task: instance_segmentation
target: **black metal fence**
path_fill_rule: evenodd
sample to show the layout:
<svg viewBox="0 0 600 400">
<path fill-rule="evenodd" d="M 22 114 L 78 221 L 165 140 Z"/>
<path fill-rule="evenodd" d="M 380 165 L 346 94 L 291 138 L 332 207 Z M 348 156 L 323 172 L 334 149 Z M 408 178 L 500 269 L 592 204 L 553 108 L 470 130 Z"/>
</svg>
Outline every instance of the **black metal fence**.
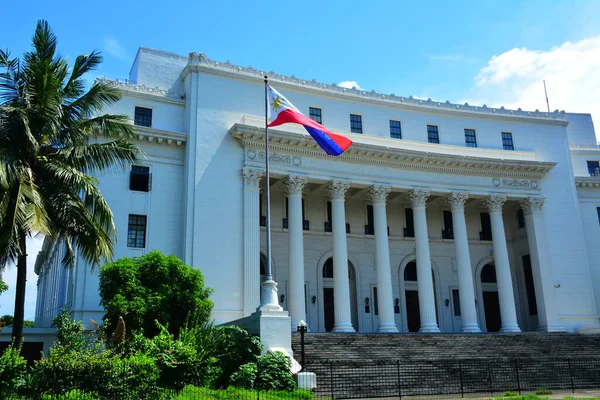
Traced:
<svg viewBox="0 0 600 400">
<path fill-rule="evenodd" d="M 468 359 L 403 361 L 399 360 L 389 360 L 374 362 L 323 362 L 307 363 L 305 371 L 317 374 L 317 387 L 313 393 L 316 398 L 342 399 L 387 397 L 392 398 L 400 398 L 410 396 L 422 396 L 453 395 L 463 397 L 467 394 L 481 393 L 493 396 L 509 391 L 521 392 L 533 392 L 539 389 L 573 391 L 580 389 L 591 389 L 600 388 L 600 358 L 555 358 L 515 359 L 503 358 L 501 359 Z"/>
</svg>

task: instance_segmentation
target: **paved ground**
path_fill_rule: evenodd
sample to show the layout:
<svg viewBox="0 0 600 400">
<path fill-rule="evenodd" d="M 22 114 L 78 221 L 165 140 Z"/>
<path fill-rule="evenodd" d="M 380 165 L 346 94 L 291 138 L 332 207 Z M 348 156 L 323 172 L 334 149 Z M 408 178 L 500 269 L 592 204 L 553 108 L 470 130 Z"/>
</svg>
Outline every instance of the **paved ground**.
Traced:
<svg viewBox="0 0 600 400">
<path fill-rule="evenodd" d="M 548 398 L 554 400 L 561 400 L 567 397 L 581 399 L 579 398 L 592 399 L 600 399 L 600 390 L 580 390 L 573 393 L 569 391 L 556 391 L 549 395 L 537 396 L 543 398 Z M 435 399 L 446 400 L 461 399 L 461 397 L 449 396 L 425 396 L 421 397 L 405 397 L 402 399 L 411 400 L 431 400 Z M 491 396 L 482 396 L 482 394 L 470 394 L 463 397 L 470 400 L 488 400 L 492 398 Z M 510 399 L 510 397 L 503 397 L 499 395 L 492 397 L 495 399 Z M 388 398 L 377 398 L 377 400 L 384 400 L 399 399 L 396 397 L 392 397 Z M 369 398 L 357 399 L 355 400 L 376 400 Z M 535 394 L 533 393 L 525 393 L 524 391 L 523 395 L 530 394 Z"/>
</svg>

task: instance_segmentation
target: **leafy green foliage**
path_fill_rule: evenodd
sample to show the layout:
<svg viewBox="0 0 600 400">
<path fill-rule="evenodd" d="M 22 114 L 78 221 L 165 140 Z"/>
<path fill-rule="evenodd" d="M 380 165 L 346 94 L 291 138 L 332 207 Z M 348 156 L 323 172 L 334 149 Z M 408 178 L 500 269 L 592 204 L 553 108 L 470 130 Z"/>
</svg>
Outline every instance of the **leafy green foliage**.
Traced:
<svg viewBox="0 0 600 400">
<path fill-rule="evenodd" d="M 240 366 L 238 372 L 234 373 L 231 378 L 231 385 L 238 386 L 248 389 L 255 389 L 269 391 L 292 391 L 298 388 L 293 378 L 291 371 L 291 360 L 281 352 L 270 352 L 258 357 L 255 363 L 248 363 Z"/>
<path fill-rule="evenodd" d="M 82 321 L 74 320 L 71 318 L 67 308 L 63 308 L 60 314 L 59 314 L 52 320 L 52 325 L 57 328 L 57 343 L 65 352 L 78 351 L 82 350 L 85 346 L 87 342 L 83 336 L 84 328 Z"/>
<path fill-rule="evenodd" d="M 8 290 L 8 285 L 3 281 L 1 277 L 0 278 L 0 294 Z"/>
<path fill-rule="evenodd" d="M 157 250 L 144 256 L 133 258 L 122 258 L 101 268 L 100 275 L 100 289 L 101 303 L 107 312 L 104 318 L 108 319 L 109 331 L 113 330 L 120 315 L 126 322 L 128 336 L 133 331 L 141 329 L 147 337 L 152 337 L 160 333 L 154 320 L 167 327 L 170 332 L 177 336 L 189 315 L 195 315 L 200 326 L 209 320 L 213 304 L 209 298 L 213 290 L 204 286 L 204 278 L 201 272 L 185 264 L 175 256 L 166 256 Z"/>
<path fill-rule="evenodd" d="M 513 391 L 505 391 L 503 395 L 506 397 L 514 397 L 518 396 L 518 393 Z"/>
<path fill-rule="evenodd" d="M 0 319 L 1 320 L 3 321 L 3 325 L 7 327 L 13 325 L 14 321 L 14 317 L 11 315 L 3 315 Z M 33 327 L 34 325 L 34 321 L 29 320 L 25 320 L 24 322 L 23 320 L 23 326 L 26 327 Z"/>
<path fill-rule="evenodd" d="M 47 394 L 42 395 L 42 400 L 98 400 L 99 398 L 98 394 L 94 392 L 85 392 L 77 389 L 73 389 L 63 394 L 56 396 L 51 395 Z"/>
<path fill-rule="evenodd" d="M 3 398 L 15 393 L 19 387 L 24 384 L 24 375 L 26 368 L 26 360 L 20 356 L 20 346 L 8 346 L 0 356 L 0 398 Z"/>
<path fill-rule="evenodd" d="M 537 395 L 549 395 L 553 393 L 551 390 L 545 389 L 537 389 L 535 393 Z"/>
<path fill-rule="evenodd" d="M 229 387 L 225 390 L 220 390 L 191 386 L 185 386 L 175 399 L 180 400 L 194 400 L 198 399 L 213 400 L 228 400 L 251 399 L 257 399 L 257 391 L 234 387 Z M 310 391 L 297 389 L 291 392 L 287 391 L 280 391 L 260 392 L 260 400 L 278 400 L 283 399 L 306 400 L 312 400 L 314 397 Z"/>
</svg>

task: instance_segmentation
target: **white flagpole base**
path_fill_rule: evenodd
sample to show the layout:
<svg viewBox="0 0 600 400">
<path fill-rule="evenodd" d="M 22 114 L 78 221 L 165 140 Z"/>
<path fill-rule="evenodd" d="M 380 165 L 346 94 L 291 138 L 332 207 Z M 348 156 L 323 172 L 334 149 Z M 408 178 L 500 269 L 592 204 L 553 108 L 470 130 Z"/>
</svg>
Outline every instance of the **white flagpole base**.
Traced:
<svg viewBox="0 0 600 400">
<path fill-rule="evenodd" d="M 261 302 L 259 310 L 266 311 L 283 311 L 283 308 L 279 304 L 278 300 L 278 296 L 277 283 L 272 280 L 265 280 L 261 285 L 262 290 L 261 297 Z"/>
</svg>

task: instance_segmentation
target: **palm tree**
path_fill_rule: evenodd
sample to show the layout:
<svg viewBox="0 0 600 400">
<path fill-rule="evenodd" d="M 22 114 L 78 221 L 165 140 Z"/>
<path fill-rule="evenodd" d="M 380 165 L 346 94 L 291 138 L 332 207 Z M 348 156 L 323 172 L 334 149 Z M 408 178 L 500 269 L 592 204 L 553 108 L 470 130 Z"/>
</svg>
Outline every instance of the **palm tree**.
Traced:
<svg viewBox="0 0 600 400">
<path fill-rule="evenodd" d="M 57 40 L 46 21 L 39 20 L 32 39 L 33 49 L 23 55 L 23 60 L 12 59 L 9 52 L 0 51 L 0 268 L 4 268 L 9 261 L 16 262 L 17 277 L 13 332 L 14 345 L 21 343 L 24 314 L 26 271 L 26 237 L 34 235 L 42 235 L 64 244 L 66 251 L 63 262 L 66 266 L 73 266 L 76 252 L 93 267 L 112 256 L 116 233 L 112 213 L 98 187 L 98 180 L 90 175 L 117 166 L 125 167 L 141 158 L 140 149 L 121 137 L 129 138 L 133 134 L 126 116 L 100 113 L 103 106 L 118 101 L 121 97 L 119 91 L 108 84 L 96 81 L 88 91 L 82 77 L 87 72 L 96 69 L 102 60 L 99 52 L 94 51 L 87 55 L 78 56 L 71 68 L 65 59 L 56 54 Z"/>
</svg>

